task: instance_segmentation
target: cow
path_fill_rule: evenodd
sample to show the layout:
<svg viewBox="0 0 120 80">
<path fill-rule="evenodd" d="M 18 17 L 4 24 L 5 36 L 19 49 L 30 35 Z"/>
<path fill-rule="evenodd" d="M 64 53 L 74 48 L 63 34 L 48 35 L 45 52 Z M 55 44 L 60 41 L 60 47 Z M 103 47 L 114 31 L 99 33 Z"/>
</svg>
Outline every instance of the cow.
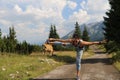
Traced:
<svg viewBox="0 0 120 80">
<path fill-rule="evenodd" d="M 47 51 L 50 55 L 53 55 L 54 49 L 53 51 L 53 46 L 51 44 L 45 43 L 42 45 L 43 53 L 44 54 L 46 54 Z"/>
</svg>

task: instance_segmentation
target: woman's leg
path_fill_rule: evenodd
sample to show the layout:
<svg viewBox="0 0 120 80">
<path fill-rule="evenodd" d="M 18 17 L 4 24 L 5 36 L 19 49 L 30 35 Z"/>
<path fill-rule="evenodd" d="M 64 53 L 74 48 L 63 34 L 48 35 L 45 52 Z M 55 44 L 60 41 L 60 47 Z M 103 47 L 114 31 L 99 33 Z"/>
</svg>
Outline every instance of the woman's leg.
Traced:
<svg viewBox="0 0 120 80">
<path fill-rule="evenodd" d="M 81 64 L 81 60 L 83 52 L 83 50 L 79 49 L 78 51 L 77 49 L 76 60 L 76 65 L 77 73 L 77 77 L 81 76 L 80 75 Z"/>
</svg>

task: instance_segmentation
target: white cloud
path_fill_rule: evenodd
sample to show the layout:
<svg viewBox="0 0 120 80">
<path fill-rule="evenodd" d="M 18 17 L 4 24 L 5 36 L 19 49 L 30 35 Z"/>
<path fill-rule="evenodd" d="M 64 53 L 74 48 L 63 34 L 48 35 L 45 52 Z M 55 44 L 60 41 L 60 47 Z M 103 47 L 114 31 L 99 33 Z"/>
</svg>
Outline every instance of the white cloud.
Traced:
<svg viewBox="0 0 120 80">
<path fill-rule="evenodd" d="M 22 9 L 16 4 L 14 7 L 14 8 L 18 13 L 22 12 Z"/>
<path fill-rule="evenodd" d="M 8 25 L 12 22 L 6 20 L 0 19 L 1 26 L 2 25 Z"/>
<path fill-rule="evenodd" d="M 31 43 L 33 43 L 39 41 L 43 41 L 48 38 L 49 31 L 50 27 L 51 24 L 60 25 L 56 27 L 58 28 L 56 29 L 63 29 L 63 27 L 59 28 L 62 24 L 64 20 L 62 16 L 62 11 L 66 4 L 66 1 L 64 0 L 50 0 L 52 1 L 46 0 L 36 0 L 24 1 L 20 1 L 18 0 L 14 1 L 10 0 L 12 1 L 7 1 L 7 4 L 6 1 L 2 1 L 2 3 L 0 3 L 5 5 L 3 6 L 1 6 L 0 10 L 3 12 L 0 12 L 1 17 L 0 22 L 1 25 L 7 28 L 11 26 L 13 24 L 15 27 L 16 32 L 17 36 L 17 37 L 20 41 L 25 40 L 26 40 Z M 7 33 L 8 29 L 6 30 L 4 29 L 6 32 L 3 31 L 3 33 Z M 0 27 L 2 30 L 3 28 L 4 27 Z M 27 5 L 22 5 L 22 4 L 26 4 Z M 12 7 L 7 7 L 7 6 L 11 6 Z M 58 31 L 59 33 L 59 30 Z"/>
<path fill-rule="evenodd" d="M 107 11 L 105 10 L 109 8 L 108 0 L 88 0 L 86 4 L 87 8 L 87 10 L 89 10 L 101 12 L 102 10 L 102 12 L 105 11 Z"/>
<path fill-rule="evenodd" d="M 84 1 L 83 0 L 80 4 L 80 7 L 81 5 L 82 9 L 85 9 L 86 8 L 85 4 L 86 6 L 86 2 Z"/>
<path fill-rule="evenodd" d="M 76 21 L 80 23 L 80 24 L 84 23 L 89 20 L 89 17 L 86 11 L 81 9 L 77 12 L 74 12 L 73 15 L 70 16 L 69 20 L 74 22 L 75 24 Z"/>
<path fill-rule="evenodd" d="M 19 39 L 19 41 L 28 40 L 26 41 L 31 43 L 40 42 L 48 38 L 48 31 L 46 30 L 47 26 L 46 28 L 47 25 L 43 23 L 37 24 L 39 25 L 35 24 L 37 25 L 30 23 L 32 22 L 27 22 L 29 23 L 26 22 L 24 23 L 19 23 L 15 25 L 14 24 L 15 30 L 17 33 L 16 32 L 17 36 L 17 39 Z M 30 26 L 32 25 L 35 27 Z"/>
<path fill-rule="evenodd" d="M 75 2 L 71 1 L 67 1 L 68 6 L 72 9 L 75 9 L 77 5 Z"/>
<path fill-rule="evenodd" d="M 87 11 L 89 15 L 90 19 L 89 21 L 93 21 L 94 20 L 99 21 L 103 20 L 103 16 L 105 16 L 105 12 L 106 12 L 108 8 L 109 10 L 109 5 L 108 0 L 88 0 L 86 1 L 82 1 L 80 4 L 82 8 L 83 9 Z"/>
<path fill-rule="evenodd" d="M 62 13 L 63 9 L 67 6 L 73 10 L 77 10 L 76 9 L 79 4 L 70 0 L 28 0 L 10 0 L 8 1 L 4 0 L 0 0 L 0 27 L 2 30 L 5 35 L 9 29 L 7 28 L 14 24 L 17 35 L 17 37 L 20 41 L 25 40 L 31 43 L 33 43 L 37 41 L 39 42 L 43 41 L 48 38 L 49 31 L 50 27 L 51 24 L 55 24 L 57 29 L 57 31 L 60 35 L 60 37 L 64 35 L 74 28 L 75 27 L 70 28 L 72 25 L 73 27 L 76 21 L 78 21 L 80 25 L 81 24 L 85 22 L 87 22 L 91 20 L 100 20 L 102 19 L 103 11 L 106 11 L 107 7 L 108 9 L 108 4 L 106 0 L 87 0 L 89 1 L 84 0 L 81 4 L 82 9 L 77 9 L 78 11 L 73 12 L 73 14 L 69 16 L 69 17 L 66 21 L 63 17 Z M 67 13 L 68 15 L 70 14 L 68 13 Z M 97 3 L 94 3 L 95 2 Z"/>
</svg>

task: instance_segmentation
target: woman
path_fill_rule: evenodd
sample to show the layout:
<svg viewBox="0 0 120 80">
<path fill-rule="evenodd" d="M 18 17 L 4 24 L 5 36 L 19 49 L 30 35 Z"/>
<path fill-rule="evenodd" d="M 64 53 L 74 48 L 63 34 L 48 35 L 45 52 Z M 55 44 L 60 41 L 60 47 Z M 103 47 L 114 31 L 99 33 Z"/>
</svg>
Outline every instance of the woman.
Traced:
<svg viewBox="0 0 120 80">
<path fill-rule="evenodd" d="M 77 77 L 77 80 L 80 80 L 80 74 L 81 64 L 81 60 L 83 52 L 84 46 L 87 45 L 100 44 L 103 42 L 94 41 L 96 42 L 91 42 L 83 41 L 83 40 L 79 38 L 77 34 L 74 34 L 72 39 L 64 39 L 66 40 L 62 39 L 57 39 L 51 38 L 49 39 L 50 43 L 53 43 L 54 45 L 54 41 L 62 42 L 63 46 L 64 45 L 68 43 L 72 44 L 76 49 L 76 65 L 77 75 L 76 73 Z"/>
</svg>

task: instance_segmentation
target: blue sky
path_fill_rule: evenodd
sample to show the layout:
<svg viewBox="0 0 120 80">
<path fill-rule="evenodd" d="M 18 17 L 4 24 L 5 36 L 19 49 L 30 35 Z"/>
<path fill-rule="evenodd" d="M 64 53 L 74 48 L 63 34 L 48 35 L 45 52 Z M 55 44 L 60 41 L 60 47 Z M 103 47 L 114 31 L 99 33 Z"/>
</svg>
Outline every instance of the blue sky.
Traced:
<svg viewBox="0 0 120 80">
<path fill-rule="evenodd" d="M 24 40 L 25 40 L 30 43 L 34 44 L 35 43 L 44 42 L 48 37 L 50 29 L 51 24 L 53 24 L 56 26 L 58 34 L 59 34 L 61 38 L 63 36 L 69 32 L 74 29 L 74 25 L 76 21 L 80 24 L 94 22 L 103 20 L 103 16 L 107 16 L 105 14 L 105 12 L 109 10 L 109 5 L 108 0 L 0 0 L 0 27 L 2 31 L 3 36 L 8 34 L 9 30 L 9 26 L 10 28 L 13 24 L 15 29 L 17 38 L 20 42 Z"/>
</svg>

